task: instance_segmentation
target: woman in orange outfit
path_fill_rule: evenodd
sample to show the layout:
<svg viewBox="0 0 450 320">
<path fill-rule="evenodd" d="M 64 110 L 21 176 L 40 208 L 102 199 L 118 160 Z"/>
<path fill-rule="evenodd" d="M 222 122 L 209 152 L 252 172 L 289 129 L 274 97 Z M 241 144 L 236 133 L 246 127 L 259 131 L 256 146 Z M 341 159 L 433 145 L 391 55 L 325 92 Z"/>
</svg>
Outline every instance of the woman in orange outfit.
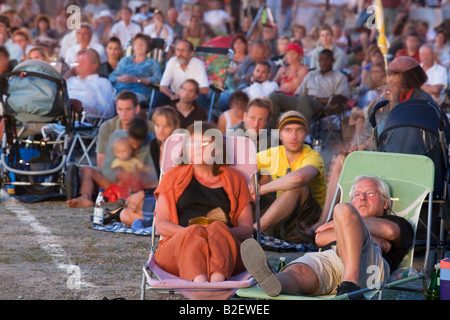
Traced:
<svg viewBox="0 0 450 320">
<path fill-rule="evenodd" d="M 184 159 L 189 159 L 190 164 L 182 164 L 167 171 L 155 192 L 155 196 L 158 202 L 155 214 L 156 228 L 161 237 L 155 258 L 158 265 L 167 272 L 178 276 L 182 279 L 197 282 L 217 282 L 227 280 L 232 276 L 245 270 L 240 257 L 240 243 L 251 236 L 253 231 L 252 200 L 246 180 L 241 173 L 217 160 L 216 156 L 210 156 L 222 145 L 211 139 L 206 139 L 204 134 L 207 129 L 218 129 L 209 123 L 202 123 L 202 130 L 194 130 L 194 125 L 188 128 L 190 136 L 184 149 L 189 155 Z M 205 224 L 206 217 L 210 220 L 210 224 Z M 216 159 L 212 164 L 208 164 L 212 158 Z M 225 159 L 223 152 L 220 160 Z M 217 136 L 222 137 L 219 130 Z M 202 156 L 200 161 L 199 152 Z"/>
</svg>

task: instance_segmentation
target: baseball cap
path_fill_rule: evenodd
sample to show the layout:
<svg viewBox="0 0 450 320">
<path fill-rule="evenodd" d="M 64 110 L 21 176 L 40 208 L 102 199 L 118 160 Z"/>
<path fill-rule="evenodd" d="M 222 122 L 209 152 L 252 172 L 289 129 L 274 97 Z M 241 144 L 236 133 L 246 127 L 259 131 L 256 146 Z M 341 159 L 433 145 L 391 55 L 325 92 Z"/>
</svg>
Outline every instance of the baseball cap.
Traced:
<svg viewBox="0 0 450 320">
<path fill-rule="evenodd" d="M 297 43 L 293 42 L 290 42 L 286 47 L 286 51 L 292 50 L 296 52 L 301 55 L 304 55 L 304 51 L 302 47 L 302 46 Z"/>
</svg>

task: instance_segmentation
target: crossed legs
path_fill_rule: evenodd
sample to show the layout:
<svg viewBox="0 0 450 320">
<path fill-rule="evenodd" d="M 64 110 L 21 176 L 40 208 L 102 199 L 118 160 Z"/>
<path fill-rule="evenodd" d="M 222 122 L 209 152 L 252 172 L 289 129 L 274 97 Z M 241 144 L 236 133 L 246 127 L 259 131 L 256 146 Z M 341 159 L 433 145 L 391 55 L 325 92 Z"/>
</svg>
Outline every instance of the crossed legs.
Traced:
<svg viewBox="0 0 450 320">
<path fill-rule="evenodd" d="M 352 205 L 345 203 L 336 205 L 333 217 L 337 246 L 337 253 L 342 261 L 343 267 L 334 266 L 332 265 L 327 269 L 316 268 L 314 264 L 309 263 L 308 255 L 319 260 L 331 251 L 309 253 L 285 267 L 281 272 L 276 275 L 281 287 L 280 293 L 293 295 L 299 293 L 311 295 L 331 293 L 340 282 L 347 281 L 359 284 L 361 262 L 363 253 L 363 246 L 366 241 L 369 234 L 356 209 Z M 264 283 L 264 276 L 269 274 L 266 272 L 261 272 L 261 268 L 268 268 L 267 265 L 259 263 L 253 263 L 255 255 L 250 253 L 257 251 L 259 244 L 252 239 L 244 241 L 243 246 L 247 249 L 242 249 L 242 255 L 244 263 L 247 268 L 252 275 L 259 275 L 259 279 L 255 278 L 258 283 Z M 324 282 L 329 282 L 328 288 L 322 289 Z M 326 277 L 332 281 L 325 281 Z M 261 248 L 260 252 L 265 253 Z M 326 275 L 320 273 L 327 272 Z M 331 270 L 333 274 L 329 274 Z"/>
</svg>

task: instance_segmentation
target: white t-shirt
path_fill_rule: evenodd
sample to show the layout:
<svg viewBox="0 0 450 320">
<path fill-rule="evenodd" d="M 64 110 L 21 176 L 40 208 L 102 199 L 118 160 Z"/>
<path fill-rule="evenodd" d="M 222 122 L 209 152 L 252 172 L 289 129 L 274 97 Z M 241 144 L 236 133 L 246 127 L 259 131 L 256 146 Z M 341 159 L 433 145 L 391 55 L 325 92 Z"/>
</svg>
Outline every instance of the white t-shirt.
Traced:
<svg viewBox="0 0 450 320">
<path fill-rule="evenodd" d="M 82 102 L 83 106 L 87 109 L 86 111 L 87 115 L 98 116 L 107 119 L 109 119 L 113 117 L 115 113 L 114 100 L 115 91 L 110 81 L 106 78 L 102 78 L 98 74 L 94 74 L 82 79 L 77 76 L 70 77 L 67 81 L 67 85 L 68 95 L 70 99 L 76 99 Z"/>
<path fill-rule="evenodd" d="M 160 38 L 168 40 L 171 43 L 173 43 L 174 35 L 173 29 L 167 24 L 164 24 L 165 30 L 163 29 L 158 35 L 156 32 L 154 23 L 151 23 L 144 28 L 143 33 L 148 35 L 152 38 Z"/>
<path fill-rule="evenodd" d="M 264 97 L 268 98 L 271 93 L 279 89 L 278 83 L 271 81 L 268 80 L 262 83 L 256 82 L 252 84 L 248 87 L 242 90 L 248 95 L 248 96 L 250 100 L 254 99 L 255 98 L 264 98 Z"/>
<path fill-rule="evenodd" d="M 205 12 L 203 17 L 204 21 L 208 24 L 213 28 L 222 31 L 227 32 L 227 24 L 230 20 L 230 18 L 229 14 L 225 11 L 220 9 L 215 9 L 217 10 L 209 10 Z"/>
<path fill-rule="evenodd" d="M 110 36 L 117 36 L 120 40 L 123 48 L 125 48 L 128 41 L 132 39 L 136 34 L 142 31 L 141 26 L 133 22 L 131 22 L 127 27 L 125 24 L 123 20 L 121 20 L 113 25 L 110 34 Z"/>
<path fill-rule="evenodd" d="M 173 93 L 178 94 L 180 88 L 183 82 L 188 79 L 192 79 L 197 81 L 199 85 L 199 88 L 209 87 L 209 84 L 206 72 L 205 67 L 202 61 L 194 57 L 190 60 L 186 69 L 187 70 L 183 70 L 177 60 L 177 57 L 172 57 L 167 64 L 161 80 L 159 85 L 170 87 Z"/>
</svg>

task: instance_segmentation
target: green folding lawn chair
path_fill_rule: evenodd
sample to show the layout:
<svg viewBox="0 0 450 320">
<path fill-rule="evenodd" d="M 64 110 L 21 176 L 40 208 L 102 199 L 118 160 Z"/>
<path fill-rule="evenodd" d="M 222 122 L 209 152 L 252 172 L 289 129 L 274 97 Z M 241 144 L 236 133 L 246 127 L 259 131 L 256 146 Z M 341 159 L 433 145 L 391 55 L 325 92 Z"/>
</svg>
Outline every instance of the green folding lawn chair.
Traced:
<svg viewBox="0 0 450 320">
<path fill-rule="evenodd" d="M 380 152 L 356 151 L 349 154 L 344 163 L 341 174 L 338 180 L 338 187 L 334 196 L 332 208 L 333 208 L 340 193 L 340 202 L 350 202 L 349 192 L 356 176 L 363 175 L 374 175 L 379 177 L 389 185 L 391 193 L 391 206 L 393 213 L 406 219 L 412 224 L 414 232 L 416 232 L 420 213 L 425 198 L 429 195 L 429 199 L 433 199 L 432 195 L 434 183 L 434 162 L 426 156 Z M 387 289 L 395 289 L 420 292 L 426 293 L 426 279 L 431 276 L 430 266 L 434 266 L 434 261 L 429 262 L 431 229 L 432 201 L 428 202 L 428 218 L 425 260 L 420 274 L 413 269 L 414 250 L 414 243 L 396 271 L 392 273 L 391 279 L 387 282 L 355 292 L 350 294 L 365 293 L 367 297 L 378 293 L 381 300 L 383 291 Z M 346 299 L 348 295 L 337 296 L 312 297 L 297 295 L 290 296 L 284 295 L 273 297 L 268 296 L 257 285 L 250 288 L 239 289 L 236 294 L 241 297 L 267 299 L 290 300 L 321 299 Z M 413 289 L 402 287 L 405 283 L 422 279 L 423 289 Z M 328 220 L 332 215 L 331 208 Z"/>
</svg>

